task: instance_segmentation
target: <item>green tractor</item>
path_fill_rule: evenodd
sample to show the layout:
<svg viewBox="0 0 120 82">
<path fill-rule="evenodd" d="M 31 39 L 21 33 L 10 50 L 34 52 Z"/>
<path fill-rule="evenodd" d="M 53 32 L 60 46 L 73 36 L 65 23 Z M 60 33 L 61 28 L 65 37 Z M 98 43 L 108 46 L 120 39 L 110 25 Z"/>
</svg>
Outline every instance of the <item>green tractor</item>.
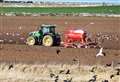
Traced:
<svg viewBox="0 0 120 82">
<path fill-rule="evenodd" d="M 38 31 L 30 32 L 28 38 L 27 37 L 27 42 L 25 42 L 29 45 L 33 45 L 37 44 L 45 46 L 59 46 L 61 41 L 60 35 L 57 33 L 55 31 L 56 26 L 54 25 L 46 25 L 45 24 L 41 25 L 38 29 Z"/>
</svg>

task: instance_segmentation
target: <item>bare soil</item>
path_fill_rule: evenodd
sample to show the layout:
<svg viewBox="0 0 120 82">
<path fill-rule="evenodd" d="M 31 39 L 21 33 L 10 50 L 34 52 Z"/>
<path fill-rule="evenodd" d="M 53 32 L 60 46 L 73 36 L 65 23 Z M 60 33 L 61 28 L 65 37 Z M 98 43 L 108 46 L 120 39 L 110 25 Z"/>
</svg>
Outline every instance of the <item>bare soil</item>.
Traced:
<svg viewBox="0 0 120 82">
<path fill-rule="evenodd" d="M 80 62 L 80 64 L 88 65 L 101 64 L 103 65 L 110 64 L 113 62 L 117 65 L 118 64 L 120 64 L 120 39 L 120 18 L 114 18 L 108 17 L 110 18 L 104 17 L 69 17 L 45 16 L 33 17 L 29 16 L 0 16 L 0 39 L 1 43 L 0 50 L 0 61 L 3 62 L 19 62 L 34 63 L 38 62 L 39 63 L 66 63 L 73 64 L 77 62 Z M 102 35 L 106 35 L 109 37 L 106 41 L 105 39 L 101 45 L 105 48 L 104 53 L 105 51 L 106 55 L 107 56 L 95 58 L 97 57 L 95 55 L 98 53 L 99 49 L 78 49 L 57 47 L 53 47 L 33 46 L 29 46 L 24 44 L 28 33 L 32 31 L 36 30 L 39 25 L 44 24 L 56 24 L 57 26 L 56 31 L 61 33 L 62 37 L 64 32 L 64 31 L 71 28 L 79 28 L 84 29 L 90 33 L 88 34 L 92 37 L 94 37 L 99 33 L 101 33 L 101 37 Z M 61 52 L 58 54 L 56 52 L 57 49 L 60 49 Z"/>
</svg>

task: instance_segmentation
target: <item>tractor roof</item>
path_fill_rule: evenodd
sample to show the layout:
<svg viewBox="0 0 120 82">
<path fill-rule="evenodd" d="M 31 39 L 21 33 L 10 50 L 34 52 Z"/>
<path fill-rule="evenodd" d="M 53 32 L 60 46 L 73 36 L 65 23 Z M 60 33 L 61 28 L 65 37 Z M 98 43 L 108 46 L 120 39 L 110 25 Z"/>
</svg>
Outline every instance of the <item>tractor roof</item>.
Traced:
<svg viewBox="0 0 120 82">
<path fill-rule="evenodd" d="M 43 24 L 40 26 L 45 27 L 56 27 L 56 25 L 48 24 Z"/>
</svg>

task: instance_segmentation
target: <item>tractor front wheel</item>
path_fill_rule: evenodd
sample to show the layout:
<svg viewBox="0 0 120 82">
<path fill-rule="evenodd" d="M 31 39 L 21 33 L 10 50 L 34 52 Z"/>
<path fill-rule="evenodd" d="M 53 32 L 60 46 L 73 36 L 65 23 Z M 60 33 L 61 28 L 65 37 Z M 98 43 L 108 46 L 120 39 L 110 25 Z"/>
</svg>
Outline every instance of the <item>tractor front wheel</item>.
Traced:
<svg viewBox="0 0 120 82">
<path fill-rule="evenodd" d="M 34 37 L 30 36 L 27 38 L 27 40 L 26 44 L 31 45 L 35 45 L 36 42 Z"/>
<path fill-rule="evenodd" d="M 42 44 L 45 46 L 52 46 L 53 45 L 53 41 L 54 41 L 52 36 L 50 35 L 45 35 L 43 38 Z"/>
</svg>

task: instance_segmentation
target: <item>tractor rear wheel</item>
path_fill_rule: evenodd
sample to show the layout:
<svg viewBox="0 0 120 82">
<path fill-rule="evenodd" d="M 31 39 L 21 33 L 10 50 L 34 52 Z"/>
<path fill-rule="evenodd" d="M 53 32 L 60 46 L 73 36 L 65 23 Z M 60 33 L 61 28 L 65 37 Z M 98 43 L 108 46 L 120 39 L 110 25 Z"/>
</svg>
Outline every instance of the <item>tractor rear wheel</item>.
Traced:
<svg viewBox="0 0 120 82">
<path fill-rule="evenodd" d="M 45 46 L 52 46 L 54 41 L 52 36 L 50 35 L 46 35 L 43 37 L 42 44 Z"/>
<path fill-rule="evenodd" d="M 30 36 L 27 38 L 27 40 L 26 44 L 31 45 L 35 45 L 36 41 L 34 37 Z"/>
</svg>

